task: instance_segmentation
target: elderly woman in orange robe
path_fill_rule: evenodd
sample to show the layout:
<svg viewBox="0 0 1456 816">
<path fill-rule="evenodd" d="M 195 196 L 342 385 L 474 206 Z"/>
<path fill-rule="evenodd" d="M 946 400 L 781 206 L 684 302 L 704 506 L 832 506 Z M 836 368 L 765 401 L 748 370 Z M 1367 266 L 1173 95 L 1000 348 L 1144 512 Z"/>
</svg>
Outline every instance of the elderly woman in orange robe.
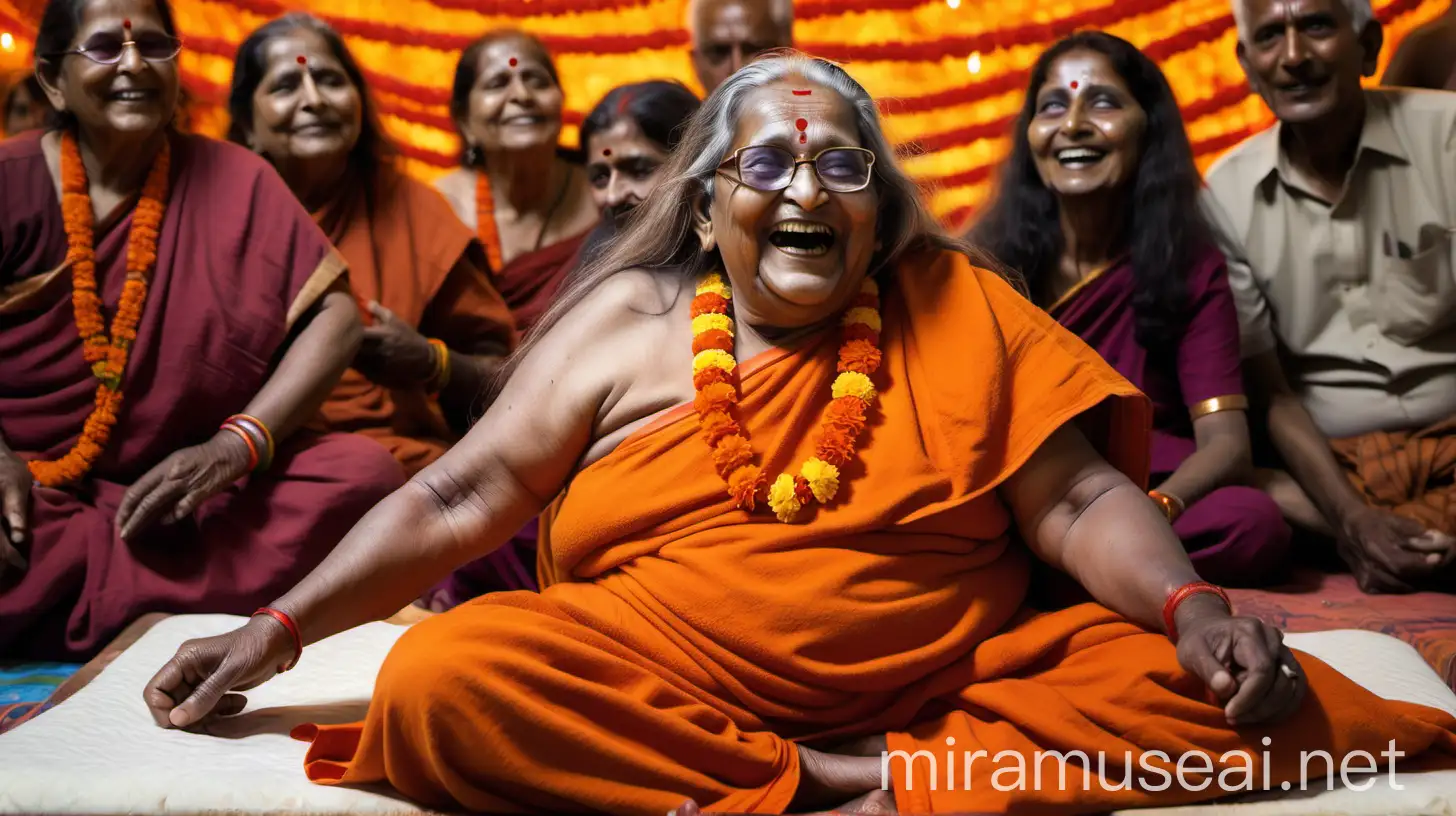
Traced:
<svg viewBox="0 0 1456 816">
<path fill-rule="evenodd" d="M 384 661 L 365 722 L 305 728 L 308 777 L 326 784 L 386 783 L 434 809 L 662 814 L 691 800 L 720 811 L 786 812 L 831 805 L 903 810 L 1086 813 L 1215 798 L 1218 788 L 1157 785 L 1183 755 L 1199 750 L 1216 772 L 1240 763 L 1234 750 L 1269 758 L 1246 772 L 1254 786 L 1298 778 L 1301 750 L 1405 752 L 1405 762 L 1456 763 L 1456 717 L 1433 708 L 1381 700 L 1314 658 L 1285 648 L 1276 629 L 1233 614 L 1217 587 L 1201 583 L 1165 517 L 1146 495 L 1149 402 L 1094 352 L 940 233 L 882 132 L 874 100 L 837 65 L 797 56 L 754 62 L 712 94 L 623 238 L 582 272 L 525 346 L 491 411 L 463 442 L 371 513 L 321 568 L 237 631 L 188 644 L 144 690 L 158 724 L 183 728 L 242 707 L 239 695 L 295 661 L 306 644 L 391 612 L 450 568 L 495 547 L 561 492 L 544 591 L 492 594 L 415 625 Z M 1061 750 L 1071 779 L 1101 750 L 1108 762 L 1098 777 L 1155 784 L 1042 786 L 993 784 L 998 767 Z M 1068 572 L 1098 601 L 1042 614 L 1025 606 L 1035 558 Z M 944 756 L 950 750 L 985 753 L 949 785 L 916 755 Z"/>
<path fill-rule="evenodd" d="M 483 250 L 472 231 L 461 225 L 439 193 L 400 172 L 393 164 L 393 150 L 379 123 L 361 71 L 338 34 L 317 18 L 302 13 L 286 15 L 254 31 L 238 48 L 230 100 L 232 141 L 248 145 L 270 161 L 299 199 L 316 217 L 349 265 L 352 288 L 365 309 L 364 342 L 352 365 L 321 410 L 323 428 L 361 433 L 386 445 L 411 475 L 439 457 L 467 429 L 480 392 L 514 342 L 512 317 L 488 278 Z"/>
</svg>

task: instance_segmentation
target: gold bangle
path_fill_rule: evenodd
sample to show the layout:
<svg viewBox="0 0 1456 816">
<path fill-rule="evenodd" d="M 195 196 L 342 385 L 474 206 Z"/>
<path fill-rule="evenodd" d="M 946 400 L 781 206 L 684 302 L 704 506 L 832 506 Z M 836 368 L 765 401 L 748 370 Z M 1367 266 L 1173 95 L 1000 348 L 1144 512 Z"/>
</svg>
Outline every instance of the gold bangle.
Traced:
<svg viewBox="0 0 1456 816">
<path fill-rule="evenodd" d="M 1157 490 L 1152 490 L 1147 494 L 1163 511 L 1170 524 L 1174 522 L 1185 511 L 1185 506 L 1182 500 L 1173 495 L 1161 492 Z"/>
<path fill-rule="evenodd" d="M 426 388 L 432 393 L 437 393 L 441 391 L 448 385 L 450 377 L 449 348 L 443 341 L 432 338 L 428 340 L 433 352 L 434 364 L 434 374 Z"/>
<path fill-rule="evenodd" d="M 1247 410 L 1249 403 L 1247 397 L 1242 394 L 1235 394 L 1215 397 L 1203 400 L 1190 407 L 1190 416 L 1194 420 L 1214 413 L 1231 410 Z"/>
</svg>

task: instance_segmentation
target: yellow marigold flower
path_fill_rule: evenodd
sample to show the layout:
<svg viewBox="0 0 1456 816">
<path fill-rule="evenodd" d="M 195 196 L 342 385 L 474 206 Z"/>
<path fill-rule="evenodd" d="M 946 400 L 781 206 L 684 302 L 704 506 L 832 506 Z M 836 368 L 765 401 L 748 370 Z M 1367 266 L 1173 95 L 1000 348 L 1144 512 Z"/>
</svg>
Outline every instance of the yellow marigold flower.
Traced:
<svg viewBox="0 0 1456 816">
<path fill-rule="evenodd" d="M 716 273 L 712 273 L 699 282 L 696 289 L 696 294 L 714 293 L 731 299 L 731 289 L 722 276 Z"/>
<path fill-rule="evenodd" d="M 711 330 L 721 330 L 731 335 L 734 333 L 734 325 L 732 319 L 726 315 L 718 314 L 703 314 L 692 319 L 692 334 L 696 336 Z"/>
<path fill-rule="evenodd" d="M 828 504 L 837 492 L 839 484 L 839 470 L 835 466 L 816 457 L 808 459 L 801 468 L 801 474 L 807 482 L 816 499 L 822 504 Z"/>
<path fill-rule="evenodd" d="M 861 293 L 875 296 L 879 296 L 879 288 L 875 280 L 867 277 L 862 284 L 860 291 Z"/>
<path fill-rule="evenodd" d="M 857 323 L 864 324 L 877 332 L 881 331 L 882 326 L 880 316 L 875 309 L 864 307 L 858 307 L 848 311 L 843 320 L 845 326 Z"/>
<path fill-rule="evenodd" d="M 709 367 L 716 367 L 730 373 L 736 368 L 736 361 L 730 353 L 717 349 L 707 349 L 697 354 L 693 361 L 693 371 L 695 375 Z"/>
<path fill-rule="evenodd" d="M 847 396 L 855 396 L 868 403 L 873 402 L 877 394 L 875 387 L 869 377 L 859 372 L 845 372 L 838 375 L 832 383 L 832 397 L 837 399 Z"/>
<path fill-rule="evenodd" d="M 791 522 L 801 508 L 801 504 L 796 494 L 794 477 L 786 473 L 779 475 L 769 489 L 768 504 L 781 522 Z"/>
</svg>

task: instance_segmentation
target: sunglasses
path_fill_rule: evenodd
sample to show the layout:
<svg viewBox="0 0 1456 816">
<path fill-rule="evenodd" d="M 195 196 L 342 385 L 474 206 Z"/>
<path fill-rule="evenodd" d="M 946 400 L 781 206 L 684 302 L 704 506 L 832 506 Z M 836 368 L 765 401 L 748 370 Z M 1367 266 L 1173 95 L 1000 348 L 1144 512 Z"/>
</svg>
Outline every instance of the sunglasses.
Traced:
<svg viewBox="0 0 1456 816">
<path fill-rule="evenodd" d="M 98 64 L 113 65 L 120 61 L 127 47 L 135 48 L 140 58 L 147 62 L 164 62 L 174 59 L 180 52 L 182 45 L 181 39 L 162 33 L 148 32 L 136 36 L 135 39 L 124 39 L 116 34 L 106 33 L 95 34 L 79 47 L 53 55 L 58 57 L 70 54 L 79 54 Z"/>
<path fill-rule="evenodd" d="M 834 147 L 823 150 L 811 159 L 800 159 L 786 149 L 772 145 L 756 145 L 740 148 L 719 166 L 719 170 L 728 178 L 761 192 L 774 192 L 784 190 L 791 184 L 800 164 L 812 165 L 820 185 L 831 192 L 842 193 L 856 192 L 866 188 L 872 179 L 875 154 L 868 149 L 855 147 Z M 722 171 L 730 164 L 735 166 L 736 173 L 731 175 Z"/>
</svg>

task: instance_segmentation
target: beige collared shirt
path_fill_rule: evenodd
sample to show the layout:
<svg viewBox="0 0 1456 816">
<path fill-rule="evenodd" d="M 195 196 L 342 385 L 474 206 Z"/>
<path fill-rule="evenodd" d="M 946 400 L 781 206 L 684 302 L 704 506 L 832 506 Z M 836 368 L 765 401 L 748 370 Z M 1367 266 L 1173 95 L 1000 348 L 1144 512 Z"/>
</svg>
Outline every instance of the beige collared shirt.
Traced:
<svg viewBox="0 0 1456 816">
<path fill-rule="evenodd" d="M 1279 150 L 1279 125 L 1247 140 L 1211 167 L 1204 204 L 1230 258 L 1230 280 L 1239 309 L 1245 358 L 1283 346 L 1289 377 L 1325 435 L 1338 438 L 1380 430 L 1410 430 L 1456 414 L 1456 179 L 1456 93 L 1382 89 L 1366 91 L 1367 112 L 1354 165 L 1336 202 L 1322 201 Z"/>
</svg>

